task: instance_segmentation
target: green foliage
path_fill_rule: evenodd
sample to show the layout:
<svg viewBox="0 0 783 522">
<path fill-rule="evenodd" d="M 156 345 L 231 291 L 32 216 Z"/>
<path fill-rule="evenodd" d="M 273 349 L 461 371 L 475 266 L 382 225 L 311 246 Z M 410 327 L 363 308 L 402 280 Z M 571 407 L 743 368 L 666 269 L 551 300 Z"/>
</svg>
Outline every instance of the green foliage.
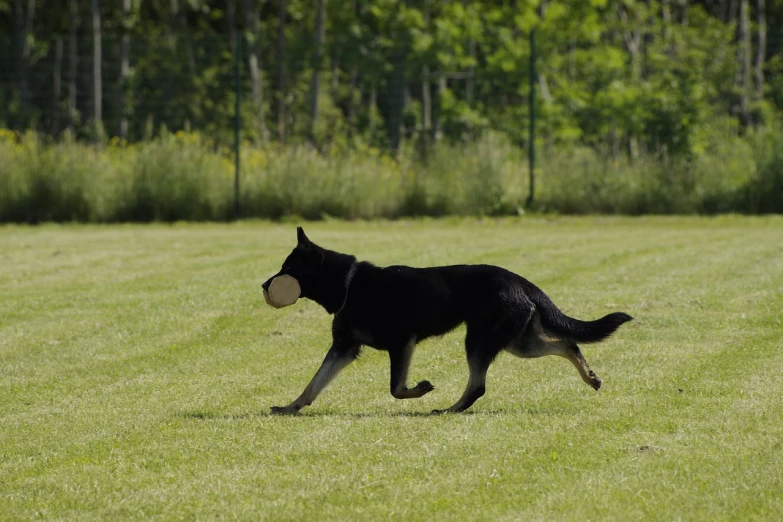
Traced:
<svg viewBox="0 0 783 522">
<path fill-rule="evenodd" d="M 764 83 L 743 92 L 736 14 L 722 2 L 642 2 L 634 0 L 583 0 L 500 2 L 415 0 L 407 2 L 384 0 L 327 3 L 323 49 L 314 49 L 315 10 L 308 0 L 288 0 L 282 13 L 278 2 L 195 0 L 184 2 L 132 2 L 130 13 L 123 13 L 119 2 L 102 4 L 104 124 L 106 136 L 118 135 L 123 114 L 128 119 L 128 138 L 132 143 L 157 135 L 162 129 L 196 131 L 223 145 L 232 141 L 234 110 L 235 25 L 243 36 L 240 86 L 245 138 L 258 143 L 271 139 L 299 145 L 313 140 L 321 151 L 355 145 L 389 149 L 398 134 L 411 142 L 426 136 L 451 143 L 474 141 L 485 133 L 501 131 L 516 145 L 529 142 L 530 32 L 537 31 L 538 136 L 549 146 L 586 146 L 609 154 L 612 160 L 658 154 L 690 162 L 700 128 L 727 117 L 737 119 L 743 96 L 749 107 L 748 122 L 755 126 L 775 123 L 783 107 L 783 36 L 776 21 L 783 19 L 783 3 L 766 2 L 767 36 L 764 49 L 758 49 L 761 26 L 750 27 L 752 82 L 757 82 L 760 65 Z M 0 83 L 0 124 L 21 132 L 31 128 L 58 138 L 66 127 L 82 138 L 96 140 L 93 118 L 91 4 L 80 2 L 72 20 L 68 2 L 20 4 L 21 11 L 0 10 L 0 55 L 9 66 Z M 311 114 L 314 54 L 322 56 L 319 114 Z M 124 35 L 129 38 L 129 71 L 123 79 L 119 65 Z M 28 29 L 18 24 L 32 14 L 27 56 L 15 39 Z M 751 21 L 757 21 L 761 4 L 749 3 Z M 76 41 L 70 42 L 70 29 L 76 30 Z M 313 137 L 311 118 L 317 118 Z M 77 74 L 71 85 L 70 68 Z M 70 106 L 73 87 L 76 105 Z"/>
</svg>

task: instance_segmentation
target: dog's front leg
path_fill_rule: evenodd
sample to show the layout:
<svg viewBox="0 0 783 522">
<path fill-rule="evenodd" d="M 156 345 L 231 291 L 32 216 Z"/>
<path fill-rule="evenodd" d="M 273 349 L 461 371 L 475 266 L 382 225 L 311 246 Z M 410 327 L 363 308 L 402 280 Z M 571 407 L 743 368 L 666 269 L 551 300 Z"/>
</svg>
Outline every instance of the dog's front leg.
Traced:
<svg viewBox="0 0 783 522">
<path fill-rule="evenodd" d="M 300 396 L 287 406 L 283 407 L 273 406 L 270 411 L 274 414 L 295 414 L 302 408 L 311 404 L 317 397 L 336 376 L 339 372 L 354 360 L 358 355 L 360 346 L 355 343 L 339 343 L 335 341 L 326 356 L 320 368 Z"/>
<path fill-rule="evenodd" d="M 435 389 L 429 381 L 422 381 L 412 388 L 408 388 L 407 383 L 408 373 L 412 355 L 416 341 L 414 336 L 402 347 L 389 350 L 390 362 L 390 390 L 392 395 L 396 398 L 401 399 L 418 398 Z"/>
</svg>

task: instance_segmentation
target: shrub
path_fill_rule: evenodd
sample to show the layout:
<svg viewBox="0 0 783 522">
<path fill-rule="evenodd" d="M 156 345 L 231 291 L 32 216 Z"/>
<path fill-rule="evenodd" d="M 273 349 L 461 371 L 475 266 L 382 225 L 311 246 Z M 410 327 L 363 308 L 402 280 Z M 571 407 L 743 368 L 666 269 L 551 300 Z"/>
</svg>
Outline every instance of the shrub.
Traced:
<svg viewBox="0 0 783 522">
<path fill-rule="evenodd" d="M 486 132 L 482 138 L 467 145 L 441 144 L 427 148 L 426 155 L 406 144 L 394 160 L 379 150 L 359 144 L 349 148 L 336 143 L 326 155 L 304 145 L 243 146 L 241 160 L 241 216 L 277 219 L 290 214 L 316 220 L 329 216 L 349 219 L 410 216 L 501 215 L 518 213 L 527 196 L 528 170 L 525 154 L 502 136 Z M 99 222 L 125 221 L 228 220 L 234 213 L 234 171 L 232 153 L 192 133 L 164 133 L 150 141 L 129 145 L 115 138 L 100 147 L 77 142 L 67 137 L 58 143 L 46 142 L 30 132 L 22 136 L 0 129 L 0 222 L 82 221 Z M 742 138 L 728 119 L 703 130 L 694 138 L 694 151 L 686 157 L 646 156 L 616 159 L 589 148 L 542 149 L 536 173 L 536 196 L 532 210 L 568 214 L 601 213 L 628 214 L 714 213 L 725 212 L 767 213 L 783 211 L 783 133 L 779 127 L 765 127 Z"/>
</svg>

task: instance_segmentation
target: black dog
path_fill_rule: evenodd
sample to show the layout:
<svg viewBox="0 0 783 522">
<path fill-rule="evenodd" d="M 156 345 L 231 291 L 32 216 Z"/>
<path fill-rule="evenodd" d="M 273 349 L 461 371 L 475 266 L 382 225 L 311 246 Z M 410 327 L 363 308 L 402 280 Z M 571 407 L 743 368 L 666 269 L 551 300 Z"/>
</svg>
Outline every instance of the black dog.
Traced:
<svg viewBox="0 0 783 522">
<path fill-rule="evenodd" d="M 321 248 L 307 238 L 302 228 L 297 227 L 298 244 L 286 259 L 280 272 L 261 285 L 266 293 L 273 278 L 286 273 L 299 281 L 302 296 L 317 302 L 334 316 L 332 327 L 332 345 L 317 373 L 301 395 L 286 407 L 272 407 L 272 413 L 295 413 L 312 402 L 337 374 L 358 356 L 363 344 L 389 353 L 391 368 L 391 394 L 398 399 L 418 398 L 433 390 L 431 382 L 422 381 L 412 388 L 407 387 L 408 368 L 415 345 L 423 339 L 447 333 L 463 323 L 467 325 L 465 344 L 469 369 L 469 380 L 463 396 L 447 410 L 434 411 L 458 412 L 466 410 L 485 393 L 485 376 L 490 365 L 502 349 L 522 358 L 560 355 L 573 363 L 586 383 L 598 390 L 603 382 L 589 367 L 576 343 L 598 342 L 608 337 L 621 325 L 633 318 L 624 313 L 612 313 L 598 320 L 587 322 L 571 318 L 562 313 L 538 287 L 512 272 L 491 265 L 462 265 L 426 268 L 414 268 L 403 266 L 377 267 L 367 262 L 358 262 L 355 257 Z"/>
</svg>

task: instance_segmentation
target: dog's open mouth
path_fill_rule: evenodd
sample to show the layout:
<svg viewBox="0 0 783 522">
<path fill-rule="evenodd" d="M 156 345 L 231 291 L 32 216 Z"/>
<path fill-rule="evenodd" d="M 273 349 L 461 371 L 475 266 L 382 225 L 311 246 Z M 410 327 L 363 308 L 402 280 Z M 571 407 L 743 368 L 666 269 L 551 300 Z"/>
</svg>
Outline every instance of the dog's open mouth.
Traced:
<svg viewBox="0 0 783 522">
<path fill-rule="evenodd" d="M 293 277 L 289 275 L 281 275 L 273 279 L 268 290 L 262 287 L 265 302 L 269 305 L 276 308 L 280 308 L 292 305 L 297 301 L 301 294 L 301 289 L 297 280 Z"/>
</svg>

